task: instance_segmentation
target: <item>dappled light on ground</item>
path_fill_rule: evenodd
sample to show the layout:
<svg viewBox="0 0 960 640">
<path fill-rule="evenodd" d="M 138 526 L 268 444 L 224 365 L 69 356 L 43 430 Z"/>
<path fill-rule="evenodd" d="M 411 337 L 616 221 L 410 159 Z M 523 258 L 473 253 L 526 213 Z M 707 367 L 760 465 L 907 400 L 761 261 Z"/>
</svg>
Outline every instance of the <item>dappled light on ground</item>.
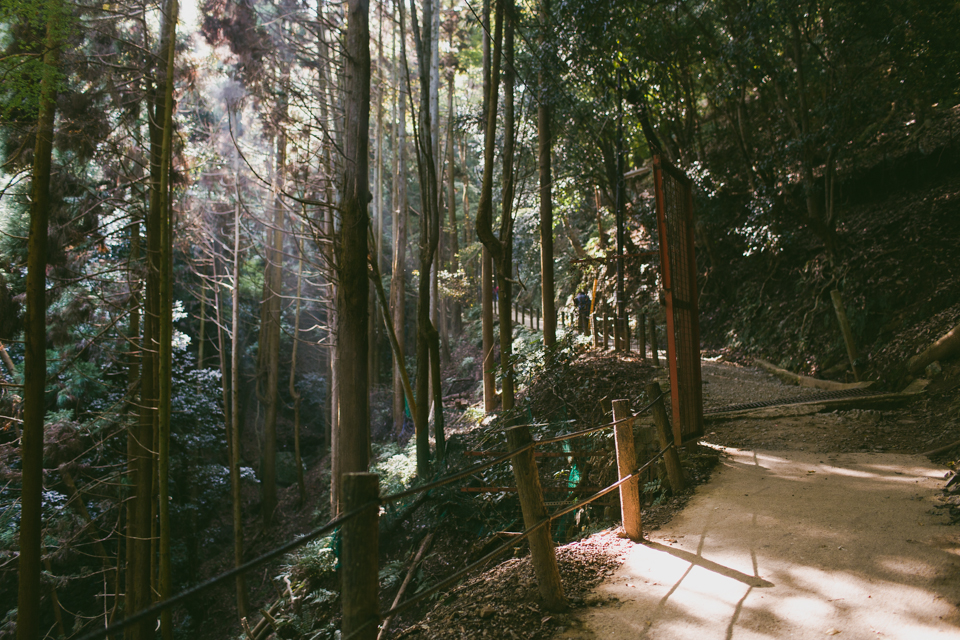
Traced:
<svg viewBox="0 0 960 640">
<path fill-rule="evenodd" d="M 728 449 L 714 480 L 698 492 L 685 510 L 663 530 L 651 532 L 649 544 L 634 545 L 621 569 L 600 588 L 600 594 L 612 598 L 599 607 L 586 611 L 559 638 L 753 639 L 800 638 L 960 638 L 960 619 L 956 605 L 960 597 L 960 559 L 956 558 L 957 530 L 945 527 L 946 518 L 931 513 L 932 497 L 943 483 L 943 469 L 919 457 L 889 454 L 824 454 Z"/>
</svg>

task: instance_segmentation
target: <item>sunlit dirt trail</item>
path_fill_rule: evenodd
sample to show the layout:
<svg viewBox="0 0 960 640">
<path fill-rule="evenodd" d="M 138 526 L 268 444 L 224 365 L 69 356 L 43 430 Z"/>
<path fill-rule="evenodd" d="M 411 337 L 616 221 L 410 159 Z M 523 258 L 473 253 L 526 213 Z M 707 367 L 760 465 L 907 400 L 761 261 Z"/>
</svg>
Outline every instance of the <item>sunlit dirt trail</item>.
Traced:
<svg viewBox="0 0 960 640">
<path fill-rule="evenodd" d="M 930 513 L 934 494 L 943 484 L 944 469 L 922 457 L 893 454 L 827 454 L 727 449 L 715 476 L 664 529 L 651 533 L 648 544 L 633 546 L 620 570 L 597 589 L 602 605 L 581 611 L 559 638 L 637 639 L 790 638 L 960 638 L 960 566 L 958 529 L 944 526 L 947 518 Z"/>
</svg>

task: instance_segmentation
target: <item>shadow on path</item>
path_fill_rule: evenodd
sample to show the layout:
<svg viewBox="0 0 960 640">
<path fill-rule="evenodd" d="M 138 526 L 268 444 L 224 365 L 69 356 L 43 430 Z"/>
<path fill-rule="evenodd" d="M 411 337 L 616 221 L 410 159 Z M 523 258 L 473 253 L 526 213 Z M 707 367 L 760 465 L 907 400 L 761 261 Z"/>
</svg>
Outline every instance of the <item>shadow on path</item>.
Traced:
<svg viewBox="0 0 960 640">
<path fill-rule="evenodd" d="M 960 639 L 960 531 L 931 508 L 945 470 L 922 457 L 891 454 L 825 454 L 727 449 L 714 478 L 695 495 L 681 514 L 662 530 L 650 533 L 650 542 L 633 546 L 620 570 L 597 589 L 607 604 L 577 613 L 575 624 L 558 638 L 704 640 L 708 639 L 841 638 Z"/>
</svg>

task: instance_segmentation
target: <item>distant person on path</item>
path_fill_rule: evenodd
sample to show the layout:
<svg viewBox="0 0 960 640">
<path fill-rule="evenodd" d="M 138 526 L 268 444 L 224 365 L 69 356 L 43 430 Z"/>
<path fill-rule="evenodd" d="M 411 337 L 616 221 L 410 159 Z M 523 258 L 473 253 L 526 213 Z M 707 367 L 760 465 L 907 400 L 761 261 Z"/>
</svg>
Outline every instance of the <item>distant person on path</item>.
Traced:
<svg viewBox="0 0 960 640">
<path fill-rule="evenodd" d="M 589 325 L 588 319 L 591 303 L 590 297 L 582 289 L 574 299 L 575 305 L 578 311 L 579 325 L 579 330 L 582 335 L 588 333 Z"/>
<path fill-rule="evenodd" d="M 494 302 L 498 302 L 499 285 L 498 287 L 498 285 L 494 287 L 493 292 L 493 298 Z"/>
</svg>

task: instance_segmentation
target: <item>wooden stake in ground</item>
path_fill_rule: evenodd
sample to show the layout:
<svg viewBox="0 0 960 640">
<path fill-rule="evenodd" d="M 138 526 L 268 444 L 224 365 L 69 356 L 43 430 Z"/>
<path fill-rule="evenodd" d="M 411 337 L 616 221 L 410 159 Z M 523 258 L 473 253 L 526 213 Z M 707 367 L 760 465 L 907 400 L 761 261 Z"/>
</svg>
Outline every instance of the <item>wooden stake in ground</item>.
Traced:
<svg viewBox="0 0 960 640">
<path fill-rule="evenodd" d="M 628 400 L 613 400 L 612 404 L 614 421 L 623 421 L 616 425 L 614 429 L 618 470 L 620 479 L 630 475 L 637 466 L 637 460 L 633 432 L 633 421 L 631 417 Z M 641 510 L 638 478 L 634 477 L 619 486 L 622 520 L 625 533 L 633 542 L 639 542 L 642 538 L 642 531 Z"/>
<path fill-rule="evenodd" d="M 659 439 L 661 449 L 666 448 L 674 439 L 665 408 L 662 391 L 658 382 L 653 382 L 645 386 L 648 401 L 655 401 L 652 411 Z M 668 479 L 674 494 L 678 493 L 684 489 L 685 485 L 682 469 L 676 447 L 674 446 L 664 453 L 664 461 L 667 471 Z"/>
<path fill-rule="evenodd" d="M 831 297 L 840 327 L 843 335 L 850 364 L 855 380 L 859 382 L 859 375 L 855 363 L 857 356 L 856 349 L 852 332 L 847 316 L 840 291 L 836 289 L 831 291 Z"/>
</svg>

